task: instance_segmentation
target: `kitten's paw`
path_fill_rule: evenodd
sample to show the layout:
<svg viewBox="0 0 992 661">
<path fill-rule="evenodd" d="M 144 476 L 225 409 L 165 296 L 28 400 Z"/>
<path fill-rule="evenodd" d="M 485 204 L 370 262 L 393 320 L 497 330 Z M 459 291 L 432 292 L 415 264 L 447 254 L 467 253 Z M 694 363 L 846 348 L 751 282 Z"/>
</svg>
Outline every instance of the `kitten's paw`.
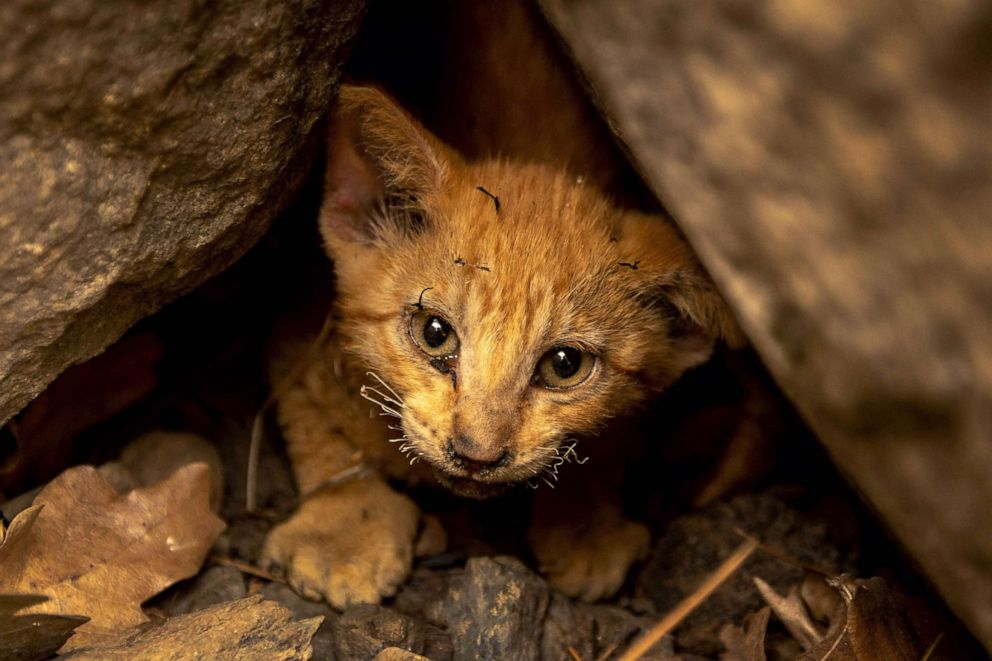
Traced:
<svg viewBox="0 0 992 661">
<path fill-rule="evenodd" d="M 263 564 L 281 568 L 291 586 L 303 597 L 314 600 L 325 599 L 338 610 L 357 603 L 377 603 L 384 597 L 393 595 L 410 574 L 419 517 L 418 509 L 409 498 L 393 491 L 379 480 L 364 480 L 312 496 L 303 503 L 289 520 L 273 529 L 266 540 L 262 555 Z"/>
<path fill-rule="evenodd" d="M 535 538 L 532 545 L 542 571 L 552 585 L 568 596 L 591 602 L 612 596 L 622 585 L 632 564 L 645 558 L 649 549 L 650 535 L 646 526 L 632 521 L 620 520 L 608 526 L 597 526 L 583 534 L 562 530 L 549 531 L 543 539 Z"/>
</svg>

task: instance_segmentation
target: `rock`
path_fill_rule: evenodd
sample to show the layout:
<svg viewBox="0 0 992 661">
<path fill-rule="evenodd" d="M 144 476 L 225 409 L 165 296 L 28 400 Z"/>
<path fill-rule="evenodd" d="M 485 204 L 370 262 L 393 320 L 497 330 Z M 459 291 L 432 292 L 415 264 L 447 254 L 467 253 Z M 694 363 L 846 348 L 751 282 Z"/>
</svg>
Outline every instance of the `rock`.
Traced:
<svg viewBox="0 0 992 661">
<path fill-rule="evenodd" d="M 390 647 L 383 650 L 374 657 L 374 661 L 435 661 L 428 658 L 397 647 Z"/>
<path fill-rule="evenodd" d="M 0 424 L 10 418 L 68 366 L 99 353 L 139 319 L 233 263 L 263 232 L 296 192 L 316 152 L 319 121 L 331 103 L 344 57 L 365 9 L 362 1 L 273 3 L 261 0 L 216 4 L 190 0 L 108 3 L 97 0 L 8 0 L 0 13 L 0 156 Z"/>
<path fill-rule="evenodd" d="M 540 659 L 543 621 L 550 605 L 550 589 L 546 583 L 517 560 L 510 557 L 480 558 L 469 559 L 461 577 L 454 581 L 443 607 L 443 611 L 454 648 L 454 661 L 510 659 L 523 661 Z"/>
<path fill-rule="evenodd" d="M 320 622 L 319 618 L 300 621 L 293 621 L 288 610 L 277 604 L 255 596 L 215 605 L 204 610 L 152 622 L 146 625 L 109 632 L 94 641 L 92 645 L 64 655 L 64 659 L 95 661 L 122 661 L 134 659 L 160 660 L 171 659 L 237 659 L 241 661 L 307 661 L 313 657 L 311 639 Z"/>
<path fill-rule="evenodd" d="M 574 603 L 560 594 L 554 592 L 544 623 L 541 644 L 541 657 L 543 661 L 567 661 L 574 658 L 569 650 L 574 650 L 582 659 L 599 659 L 610 650 L 619 650 L 652 622 L 644 618 L 640 618 L 621 608 L 615 606 Z M 654 649 L 666 646 L 670 651 L 671 639 L 667 638 Z"/>
<path fill-rule="evenodd" d="M 434 570 L 418 566 L 413 572 L 410 579 L 400 590 L 394 600 L 393 605 L 399 611 L 414 618 L 421 618 L 435 625 L 445 626 L 445 620 L 444 604 L 453 580 L 460 579 L 462 573 L 458 570 L 451 571 L 439 570 Z"/>
<path fill-rule="evenodd" d="M 390 647 L 398 647 L 411 652 L 419 653 L 424 650 L 425 631 L 423 623 L 380 605 L 365 604 L 348 608 L 334 624 L 335 645 L 336 657 L 342 661 L 374 658 L 381 650 Z"/>
<path fill-rule="evenodd" d="M 637 580 L 637 593 L 650 599 L 660 613 L 666 613 L 691 592 L 741 543 L 740 530 L 750 534 L 789 558 L 807 566 L 816 567 L 829 574 L 838 573 L 842 566 L 837 548 L 832 544 L 825 526 L 799 514 L 771 495 L 746 495 L 680 517 L 671 522 L 658 540 Z M 705 656 L 718 653 L 718 634 L 724 623 L 741 621 L 744 617 L 765 604 L 753 583 L 751 576 L 760 577 L 783 593 L 803 580 L 806 570 L 761 552 L 752 555 L 741 568 L 680 624 L 675 635 L 680 646 Z"/>
<path fill-rule="evenodd" d="M 215 604 L 236 600 L 246 596 L 245 580 L 240 571 L 231 567 L 215 566 L 207 569 L 192 579 L 179 586 L 157 604 L 173 616 L 194 612 Z"/>
<path fill-rule="evenodd" d="M 295 593 L 288 585 L 281 583 L 270 583 L 259 589 L 259 595 L 288 609 L 296 618 L 303 619 L 322 617 L 323 619 L 312 638 L 313 658 L 319 660 L 335 660 L 334 631 L 334 623 L 339 615 L 323 602 L 313 602 L 305 600 Z"/>
<path fill-rule="evenodd" d="M 588 77 L 651 187 L 672 214 L 734 310 L 765 363 L 839 464 L 929 575 L 949 603 L 992 652 L 992 469 L 989 434 L 992 424 L 992 246 L 992 87 L 988 79 L 992 8 L 985 0 L 868 0 L 846 4 L 802 0 L 698 2 L 632 0 L 620 11 L 612 0 L 540 0 Z"/>
</svg>

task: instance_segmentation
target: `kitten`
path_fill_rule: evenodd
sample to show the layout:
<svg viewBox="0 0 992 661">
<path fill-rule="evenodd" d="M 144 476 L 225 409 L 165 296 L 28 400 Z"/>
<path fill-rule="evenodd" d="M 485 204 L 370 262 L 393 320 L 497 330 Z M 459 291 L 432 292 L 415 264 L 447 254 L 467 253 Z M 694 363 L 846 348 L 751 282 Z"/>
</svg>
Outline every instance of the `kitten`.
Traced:
<svg viewBox="0 0 992 661">
<path fill-rule="evenodd" d="M 284 567 L 291 584 L 303 595 L 343 607 L 392 595 L 410 572 L 420 515 L 416 504 L 385 481 L 436 482 L 459 494 L 479 498 L 497 495 L 516 485 L 558 480 L 557 469 L 566 462 L 583 461 L 552 488 L 537 489 L 529 542 L 542 571 L 566 594 L 592 601 L 610 595 L 620 587 L 630 566 L 648 551 L 647 527 L 622 517 L 618 485 L 625 445 L 634 435 L 636 410 L 692 367 L 708 358 L 717 339 L 737 340 L 738 332 L 726 307 L 678 234 L 659 217 L 620 209 L 584 180 L 547 166 L 497 160 L 465 161 L 375 88 L 344 86 L 329 133 L 321 230 L 337 274 L 336 326 L 317 359 L 308 361 L 305 374 L 280 397 L 278 413 L 303 500 L 293 517 L 272 531 L 263 550 L 267 562 Z M 353 474 L 357 464 L 374 469 L 343 483 L 336 476 Z M 378 402 L 382 416 L 370 417 L 368 398 Z"/>
</svg>

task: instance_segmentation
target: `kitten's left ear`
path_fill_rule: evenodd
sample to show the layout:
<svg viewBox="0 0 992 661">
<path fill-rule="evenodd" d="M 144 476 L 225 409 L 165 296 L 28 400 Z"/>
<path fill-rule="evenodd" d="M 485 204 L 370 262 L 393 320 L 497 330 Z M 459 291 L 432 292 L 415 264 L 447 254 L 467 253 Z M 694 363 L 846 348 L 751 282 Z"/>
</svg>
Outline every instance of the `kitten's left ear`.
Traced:
<svg viewBox="0 0 992 661">
<path fill-rule="evenodd" d="M 340 90 L 337 108 L 328 126 L 324 196 L 320 213 L 320 225 L 323 236 L 331 249 L 338 242 L 367 242 L 388 231 L 416 231 L 423 217 L 417 204 L 442 185 L 451 155 L 445 147 L 392 100 L 377 88 L 345 85 Z"/>
<path fill-rule="evenodd" d="M 646 303 L 656 308 L 667 318 L 670 338 L 674 343 L 684 369 L 700 364 L 709 358 L 718 339 L 734 349 L 746 345 L 746 340 L 733 314 L 689 247 L 673 228 L 660 218 L 631 212 L 625 217 L 620 243 L 621 249 L 638 259 L 638 279 L 643 283 L 636 295 Z"/>
</svg>

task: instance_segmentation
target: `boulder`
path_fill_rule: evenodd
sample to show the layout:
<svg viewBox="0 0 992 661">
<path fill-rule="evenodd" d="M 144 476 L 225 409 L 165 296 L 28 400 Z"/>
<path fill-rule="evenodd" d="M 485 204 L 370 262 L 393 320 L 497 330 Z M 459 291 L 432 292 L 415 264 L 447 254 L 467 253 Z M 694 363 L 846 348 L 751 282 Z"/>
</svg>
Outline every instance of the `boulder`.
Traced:
<svg viewBox="0 0 992 661">
<path fill-rule="evenodd" d="M 343 59 L 364 13 L 364 2 L 308 0 L 297 2 L 167 0 L 108 2 L 100 0 L 8 0 L 0 8 L 0 174 L 0 424 L 10 418 L 68 366 L 98 354 L 138 320 L 230 265 L 259 238 L 298 189 L 317 151 L 319 123 L 333 99 Z"/>
<path fill-rule="evenodd" d="M 992 650 L 992 459 L 992 185 L 992 87 L 989 83 L 992 6 L 983 0 L 870 0 L 841 4 L 817 0 L 722 1 L 631 0 L 620 9 L 610 0 L 541 0 L 541 5 L 580 64 L 651 187 L 681 227 L 729 301 L 764 362 L 830 451 L 973 632 Z"/>
</svg>

